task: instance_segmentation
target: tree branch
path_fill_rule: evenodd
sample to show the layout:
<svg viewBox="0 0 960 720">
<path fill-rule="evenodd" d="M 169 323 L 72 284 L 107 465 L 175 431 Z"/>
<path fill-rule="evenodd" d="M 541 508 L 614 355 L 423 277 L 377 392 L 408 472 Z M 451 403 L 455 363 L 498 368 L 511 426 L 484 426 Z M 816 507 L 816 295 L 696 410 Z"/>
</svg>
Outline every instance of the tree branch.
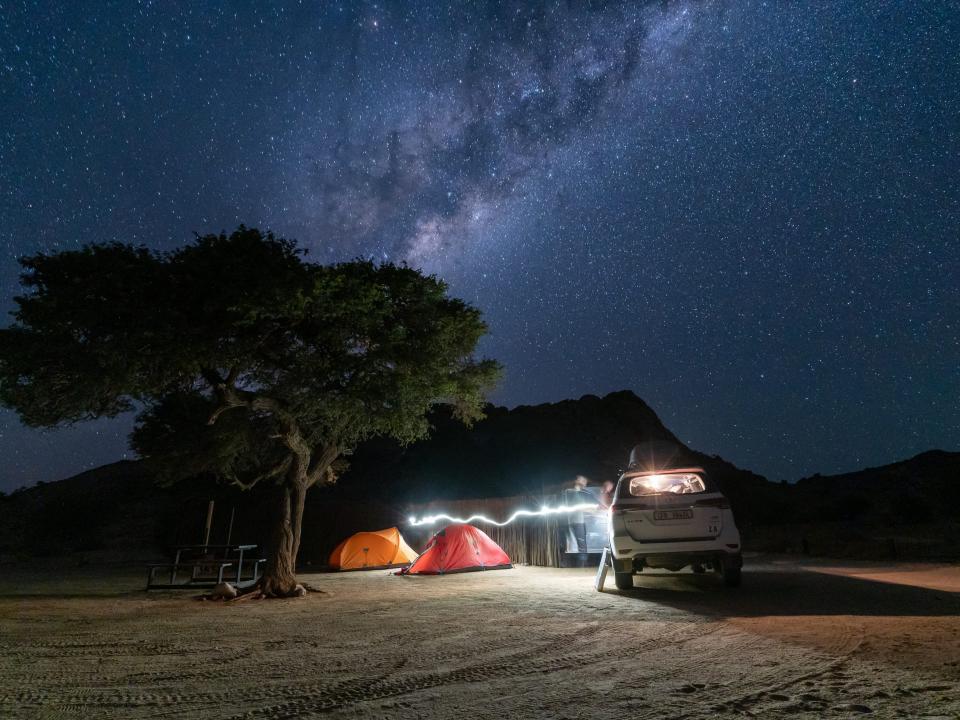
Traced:
<svg viewBox="0 0 960 720">
<path fill-rule="evenodd" d="M 201 368 L 200 373 L 206 382 L 215 390 L 224 384 L 224 380 L 217 371 L 211 368 Z"/>
<path fill-rule="evenodd" d="M 222 378 L 217 371 L 209 368 L 202 369 L 201 373 L 221 402 L 208 419 L 207 424 L 212 426 L 224 412 L 237 407 L 246 407 L 252 410 L 258 410 L 272 414 L 280 422 L 281 430 L 280 437 L 289 450 L 296 456 L 305 474 L 309 476 L 308 468 L 312 465 L 313 451 L 304 438 L 296 417 L 285 409 L 282 403 L 276 399 L 260 395 L 254 392 L 237 388 L 233 384 L 240 372 L 236 365 L 229 369 L 227 378 Z"/>
<path fill-rule="evenodd" d="M 340 454 L 339 448 L 334 444 L 329 444 L 319 451 L 314 453 L 307 471 L 308 486 L 312 486 L 318 482 L 321 478 L 330 468 Z"/>
<path fill-rule="evenodd" d="M 228 410 L 243 406 L 232 403 L 224 403 L 216 408 L 207 420 L 207 425 L 210 426 L 214 425 L 221 415 Z"/>
<path fill-rule="evenodd" d="M 243 489 L 249 489 L 261 481 L 270 479 L 286 473 L 290 468 L 293 460 L 289 455 L 280 462 L 268 470 L 258 475 L 244 483 L 233 477 L 232 482 L 238 485 Z"/>
</svg>

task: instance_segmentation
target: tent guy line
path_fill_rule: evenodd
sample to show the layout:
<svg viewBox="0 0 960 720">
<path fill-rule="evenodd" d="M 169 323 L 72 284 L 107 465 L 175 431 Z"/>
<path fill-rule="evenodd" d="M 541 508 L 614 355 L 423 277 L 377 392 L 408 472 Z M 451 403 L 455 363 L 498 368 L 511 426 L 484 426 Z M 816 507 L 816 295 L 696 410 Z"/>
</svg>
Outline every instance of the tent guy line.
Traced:
<svg viewBox="0 0 960 720">
<path fill-rule="evenodd" d="M 468 524 L 475 521 L 482 522 L 502 527 L 510 524 L 520 517 L 532 517 L 595 510 L 599 509 L 599 504 L 593 503 L 579 503 L 581 504 L 559 506 L 555 507 L 544 506 L 539 510 L 531 510 L 521 509 L 516 511 L 506 520 L 502 522 L 497 521 L 480 514 L 473 515 L 465 519 L 451 516 L 446 514 L 427 515 L 419 519 L 415 516 L 409 516 L 408 523 L 412 526 L 429 525 L 441 520 L 445 520 L 454 523 Z"/>
</svg>

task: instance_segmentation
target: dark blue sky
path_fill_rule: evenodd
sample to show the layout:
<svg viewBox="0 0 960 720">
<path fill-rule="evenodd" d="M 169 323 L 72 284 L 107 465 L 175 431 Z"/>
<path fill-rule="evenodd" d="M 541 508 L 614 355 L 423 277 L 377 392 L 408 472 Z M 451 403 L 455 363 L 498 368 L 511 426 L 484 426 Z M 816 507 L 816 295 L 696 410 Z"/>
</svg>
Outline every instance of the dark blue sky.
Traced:
<svg viewBox="0 0 960 720">
<path fill-rule="evenodd" d="M 482 307 L 492 330 L 482 349 L 508 368 L 494 401 L 512 406 L 629 388 L 645 399 L 685 442 L 777 479 L 885 463 L 933 447 L 960 449 L 960 6 L 934 1 L 532 3 L 108 2 L 0 2 L 0 291 L 4 311 L 17 291 L 18 256 L 114 239 L 168 249 L 200 233 L 254 224 L 299 239 L 319 261 L 368 256 L 413 264 L 448 279 L 453 292 Z M 56 432 L 26 430 L 5 410 L 0 416 L 0 488 L 48 480 L 116 459 L 125 451 L 126 422 L 103 422 Z"/>
</svg>

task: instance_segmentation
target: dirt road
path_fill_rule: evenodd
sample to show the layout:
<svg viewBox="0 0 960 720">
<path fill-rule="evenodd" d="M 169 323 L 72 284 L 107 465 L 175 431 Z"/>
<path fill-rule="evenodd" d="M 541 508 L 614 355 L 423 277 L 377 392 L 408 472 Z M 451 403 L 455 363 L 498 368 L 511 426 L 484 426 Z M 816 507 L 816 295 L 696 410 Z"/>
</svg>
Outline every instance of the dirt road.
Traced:
<svg viewBox="0 0 960 720">
<path fill-rule="evenodd" d="M 594 592 L 591 571 L 526 568 L 432 578 L 395 577 L 382 571 L 305 577 L 328 592 L 290 601 L 199 602 L 174 593 L 144 595 L 140 575 L 112 573 L 63 582 L 7 571 L 0 582 L 0 718 L 299 718 L 303 717 L 398 718 L 628 717 L 633 718 L 793 717 L 960 718 L 960 567 L 802 566 L 791 560 L 754 560 L 745 567 L 744 587 L 730 591 L 712 576 L 640 576 L 633 592 Z"/>
</svg>

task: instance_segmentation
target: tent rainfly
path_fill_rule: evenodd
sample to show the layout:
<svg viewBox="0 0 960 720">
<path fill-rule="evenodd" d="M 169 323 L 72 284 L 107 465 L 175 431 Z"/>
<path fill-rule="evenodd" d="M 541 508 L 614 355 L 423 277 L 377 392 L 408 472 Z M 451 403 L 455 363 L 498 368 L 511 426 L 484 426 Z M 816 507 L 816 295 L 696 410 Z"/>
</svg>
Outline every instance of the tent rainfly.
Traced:
<svg viewBox="0 0 960 720">
<path fill-rule="evenodd" d="M 399 574 L 444 574 L 496 569 L 504 569 L 512 567 L 511 560 L 501 547 L 482 531 L 475 527 L 465 524 L 453 524 L 439 531 L 433 536 L 423 553 L 407 568 Z"/>
<path fill-rule="evenodd" d="M 380 569 L 406 566 L 417 557 L 417 553 L 410 548 L 396 527 L 372 532 L 359 532 L 341 542 L 330 555 L 328 564 L 331 569 L 344 571 L 349 570 Z"/>
</svg>

